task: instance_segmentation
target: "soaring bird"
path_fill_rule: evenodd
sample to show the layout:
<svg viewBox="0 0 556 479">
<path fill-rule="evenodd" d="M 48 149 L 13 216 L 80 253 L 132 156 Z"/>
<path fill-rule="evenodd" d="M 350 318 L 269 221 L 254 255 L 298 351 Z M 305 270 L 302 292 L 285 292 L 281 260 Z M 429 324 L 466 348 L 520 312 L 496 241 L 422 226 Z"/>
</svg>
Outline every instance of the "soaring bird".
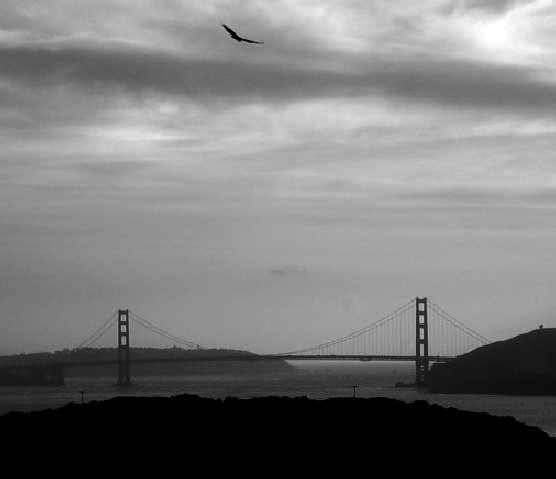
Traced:
<svg viewBox="0 0 556 479">
<path fill-rule="evenodd" d="M 231 38 L 239 42 L 245 42 L 255 44 L 263 44 L 264 42 L 249 40 L 251 39 L 244 38 L 240 36 L 234 31 L 226 25 L 222 23 L 222 27 L 227 31 Z"/>
</svg>

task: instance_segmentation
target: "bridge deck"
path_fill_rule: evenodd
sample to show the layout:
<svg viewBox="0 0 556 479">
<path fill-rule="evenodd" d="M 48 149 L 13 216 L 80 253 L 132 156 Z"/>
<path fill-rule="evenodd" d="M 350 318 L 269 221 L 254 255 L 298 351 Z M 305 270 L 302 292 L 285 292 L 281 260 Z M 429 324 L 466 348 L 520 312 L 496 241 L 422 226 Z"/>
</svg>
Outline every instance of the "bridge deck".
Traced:
<svg viewBox="0 0 556 479">
<path fill-rule="evenodd" d="M 283 360 L 290 361 L 324 360 L 347 361 L 381 361 L 414 362 L 417 356 L 405 355 L 297 355 L 293 354 L 289 355 L 270 355 L 236 355 L 212 357 L 208 356 L 202 357 L 149 358 L 130 359 L 132 364 L 168 363 L 183 362 L 202 362 L 257 361 L 269 361 Z M 89 361 L 58 363 L 57 365 L 67 368 L 76 367 L 110 365 L 118 364 L 117 358 L 108 360 Z M 444 356 L 429 356 L 429 362 L 446 362 L 455 358 Z M 12 366 L 9 368 L 29 368 L 35 366 L 31 364 Z"/>
<path fill-rule="evenodd" d="M 265 355 L 264 359 L 302 360 L 333 360 L 356 361 L 388 361 L 409 362 L 413 362 L 416 360 L 416 356 L 412 355 L 297 355 L 293 354 L 291 355 Z M 454 359 L 454 357 L 444 356 L 429 356 L 429 361 L 434 362 L 446 362 Z"/>
<path fill-rule="evenodd" d="M 274 361 L 278 360 L 295 361 L 362 361 L 415 362 L 417 356 L 409 355 L 298 355 L 294 354 L 284 355 L 254 355 L 237 355 L 210 357 L 211 356 L 191 357 L 157 358 L 143 358 L 131 359 L 132 364 L 170 363 L 183 362 L 208 362 L 251 361 Z M 117 358 L 112 359 L 93 361 L 67 362 L 47 364 L 24 364 L 5 366 L 1 369 L 27 369 L 36 367 L 61 366 L 65 368 L 90 366 L 113 365 L 119 364 Z M 454 357 L 444 356 L 429 356 L 429 362 L 446 362 L 454 359 Z"/>
</svg>

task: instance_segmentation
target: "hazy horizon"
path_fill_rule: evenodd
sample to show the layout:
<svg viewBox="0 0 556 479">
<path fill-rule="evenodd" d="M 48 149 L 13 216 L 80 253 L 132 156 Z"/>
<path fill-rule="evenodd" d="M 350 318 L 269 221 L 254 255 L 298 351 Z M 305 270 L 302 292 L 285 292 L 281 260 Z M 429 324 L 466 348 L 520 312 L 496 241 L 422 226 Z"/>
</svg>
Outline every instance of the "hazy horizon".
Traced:
<svg viewBox="0 0 556 479">
<path fill-rule="evenodd" d="M 207 346 L 275 352 L 309 346 L 362 327 L 416 296 L 428 296 L 487 337 L 502 339 L 538 326 L 555 327 L 554 273 L 556 266 L 556 5 L 554 1 L 484 0 L 369 1 L 255 0 L 232 1 L 54 0 L 47 2 L 4 0 L 0 6 L 0 251 L 1 354 L 73 348 L 118 308 L 129 308 L 175 334 Z M 264 41 L 264 45 L 242 45 L 227 37 L 222 22 L 249 38 Z"/>
</svg>

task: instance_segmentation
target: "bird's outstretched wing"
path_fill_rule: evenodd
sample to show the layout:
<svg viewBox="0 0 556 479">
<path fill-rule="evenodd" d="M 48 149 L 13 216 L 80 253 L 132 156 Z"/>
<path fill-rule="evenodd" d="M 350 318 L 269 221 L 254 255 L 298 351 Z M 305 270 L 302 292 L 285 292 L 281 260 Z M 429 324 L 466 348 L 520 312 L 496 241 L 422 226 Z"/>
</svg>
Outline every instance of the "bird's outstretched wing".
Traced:
<svg viewBox="0 0 556 479">
<path fill-rule="evenodd" d="M 241 37 L 236 32 L 226 25 L 225 24 L 221 24 L 221 25 L 228 33 L 233 39 L 239 42 L 243 42 L 255 44 L 262 44 L 265 42 L 256 41 Z"/>
<path fill-rule="evenodd" d="M 241 38 L 241 40 L 248 43 L 259 44 L 264 44 L 264 42 L 260 41 L 255 41 L 244 38 Z"/>
<path fill-rule="evenodd" d="M 237 37 L 237 33 L 235 32 L 230 28 L 226 25 L 224 24 L 220 25 L 231 35 L 236 35 Z"/>
</svg>

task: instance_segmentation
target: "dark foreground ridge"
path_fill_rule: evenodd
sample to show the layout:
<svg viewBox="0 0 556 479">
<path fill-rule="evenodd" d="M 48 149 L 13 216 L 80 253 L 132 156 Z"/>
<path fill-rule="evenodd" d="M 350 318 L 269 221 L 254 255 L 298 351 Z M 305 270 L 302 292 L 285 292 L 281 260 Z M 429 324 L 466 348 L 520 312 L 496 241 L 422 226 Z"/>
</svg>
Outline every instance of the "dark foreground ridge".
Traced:
<svg viewBox="0 0 556 479">
<path fill-rule="evenodd" d="M 546 328 L 531 331 L 510 339 L 489 344 L 463 355 L 448 363 L 434 365 L 429 374 L 428 383 L 433 392 L 454 393 L 541 395 L 556 395 L 556 328 Z"/>
<path fill-rule="evenodd" d="M 281 397 L 218 400 L 189 395 L 170 397 L 120 397 L 104 401 L 81 404 L 71 403 L 62 408 L 28 413 L 10 413 L 0 417 L 0 429 L 4 440 L 9 439 L 3 449 L 5 458 L 10 458 L 11 451 L 23 451 L 35 460 L 41 454 L 65 463 L 75 459 L 82 465 L 95 460 L 92 456 L 125 458 L 125 469 L 139 469 L 148 461 L 159 459 L 171 463 L 174 471 L 183 472 L 193 462 L 211 470 L 248 469 L 263 460 L 259 477 L 265 477 L 284 465 L 322 470 L 340 466 L 347 468 L 386 468 L 397 471 L 412 466 L 411 458 L 426 452 L 427 461 L 434 461 L 436 468 L 445 460 L 458 460 L 467 456 L 484 457 L 502 469 L 502 461 L 526 461 L 533 456 L 536 462 L 556 454 L 556 441 L 538 428 L 525 425 L 510 417 L 500 417 L 431 405 L 424 401 L 409 403 L 387 398 L 340 398 L 321 400 Z M 117 459 L 116 468 L 122 467 L 122 461 Z"/>
</svg>

